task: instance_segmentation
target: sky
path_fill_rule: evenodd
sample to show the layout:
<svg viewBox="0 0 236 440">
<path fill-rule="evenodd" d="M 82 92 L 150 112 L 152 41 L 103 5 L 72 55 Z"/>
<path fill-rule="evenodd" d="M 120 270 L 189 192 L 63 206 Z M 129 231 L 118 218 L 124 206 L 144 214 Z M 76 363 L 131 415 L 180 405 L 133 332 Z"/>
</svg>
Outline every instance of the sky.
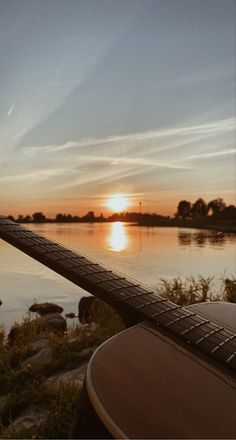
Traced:
<svg viewBox="0 0 236 440">
<path fill-rule="evenodd" d="M 0 0 L 0 192 L 1 214 L 31 214 L 36 211 L 43 211 L 48 217 L 60 212 L 81 215 L 92 209 L 97 215 L 110 213 L 105 201 L 113 194 L 124 194 L 130 202 L 129 211 L 137 211 L 141 201 L 143 211 L 173 215 L 180 199 L 193 201 L 200 197 L 208 201 L 221 196 L 227 204 L 235 204 L 236 169 L 235 164 L 235 120 L 236 116 L 235 71 L 235 0 L 228 0 Z"/>
</svg>

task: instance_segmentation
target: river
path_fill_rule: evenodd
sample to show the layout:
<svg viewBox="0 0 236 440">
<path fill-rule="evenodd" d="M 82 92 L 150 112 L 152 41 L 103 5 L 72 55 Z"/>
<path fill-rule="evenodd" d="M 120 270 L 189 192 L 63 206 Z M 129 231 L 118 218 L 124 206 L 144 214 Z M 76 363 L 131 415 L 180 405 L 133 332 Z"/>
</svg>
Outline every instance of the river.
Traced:
<svg viewBox="0 0 236 440">
<path fill-rule="evenodd" d="M 217 234 L 213 231 L 162 227 L 140 227 L 119 222 L 115 223 L 34 224 L 28 225 L 29 228 L 80 252 L 100 262 L 135 278 L 154 287 L 158 284 L 160 278 L 185 277 L 192 275 L 214 276 L 215 290 L 219 288 L 222 277 L 235 274 L 236 255 L 235 251 L 236 235 L 229 235 Z M 60 276 L 6 243 L 0 240 L 0 272 L 1 276 L 0 295 L 3 304 L 0 308 L 0 322 L 8 329 L 11 323 L 22 318 L 22 316 L 33 302 L 52 301 L 62 306 L 66 312 L 77 311 L 79 299 L 85 292 Z"/>
</svg>

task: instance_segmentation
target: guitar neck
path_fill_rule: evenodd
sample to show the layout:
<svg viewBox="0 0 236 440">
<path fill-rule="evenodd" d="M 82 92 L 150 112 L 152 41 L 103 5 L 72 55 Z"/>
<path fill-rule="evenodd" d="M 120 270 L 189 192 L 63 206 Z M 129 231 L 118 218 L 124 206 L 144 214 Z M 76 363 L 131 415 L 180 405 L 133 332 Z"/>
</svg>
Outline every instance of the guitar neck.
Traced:
<svg viewBox="0 0 236 440">
<path fill-rule="evenodd" d="M 234 371 L 236 370 L 236 335 L 214 323 L 187 309 L 179 306 L 160 296 L 151 288 L 91 260 L 79 253 L 71 250 L 2 216 L 0 216 L 0 237 L 4 240 L 85 290 L 106 302 L 116 309 L 136 316 L 137 320 L 147 319 L 197 348 Z"/>
</svg>

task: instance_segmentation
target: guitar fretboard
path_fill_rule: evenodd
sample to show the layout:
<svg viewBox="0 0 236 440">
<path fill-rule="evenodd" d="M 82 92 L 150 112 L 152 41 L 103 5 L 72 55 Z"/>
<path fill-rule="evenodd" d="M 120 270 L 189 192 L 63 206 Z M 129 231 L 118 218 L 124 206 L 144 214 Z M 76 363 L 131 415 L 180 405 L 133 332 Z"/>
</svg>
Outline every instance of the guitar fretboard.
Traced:
<svg viewBox="0 0 236 440">
<path fill-rule="evenodd" d="M 90 293 L 100 298 L 111 305 L 116 309 L 123 310 L 127 313 L 134 313 L 139 320 L 148 319 L 188 343 L 193 345 L 203 352 L 235 371 L 236 367 L 236 335 L 195 313 L 160 296 L 152 288 L 147 286 L 89 259 L 85 256 L 69 249 L 4 217 L 0 215 L 0 237 L 17 248 L 66 278 Z"/>
</svg>

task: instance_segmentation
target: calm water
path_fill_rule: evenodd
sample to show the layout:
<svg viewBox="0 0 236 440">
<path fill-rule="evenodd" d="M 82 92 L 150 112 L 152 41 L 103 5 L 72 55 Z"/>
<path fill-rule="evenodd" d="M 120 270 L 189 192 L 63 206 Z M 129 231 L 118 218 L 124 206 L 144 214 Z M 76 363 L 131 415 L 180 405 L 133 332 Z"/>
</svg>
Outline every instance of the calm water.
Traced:
<svg viewBox="0 0 236 440">
<path fill-rule="evenodd" d="M 226 275 L 231 275 L 235 273 L 236 261 L 235 242 L 236 244 L 236 235 L 217 235 L 211 231 L 200 231 L 192 229 L 164 228 L 152 228 L 138 227 L 117 222 L 118 223 L 88 224 L 55 224 L 29 225 L 30 228 L 83 253 L 96 260 L 152 286 L 157 285 L 160 278 L 170 278 L 176 276 L 202 275 L 207 276 L 215 275 L 215 287 L 219 286 L 221 278 Z M 8 327 L 15 320 L 20 320 L 23 314 L 34 301 L 53 301 L 63 306 L 65 311 L 77 311 L 78 302 L 84 291 L 1 240 L 0 241 L 0 272 L 1 276 L 0 297 L 3 303 L 0 309 L 0 322 Z"/>
</svg>

